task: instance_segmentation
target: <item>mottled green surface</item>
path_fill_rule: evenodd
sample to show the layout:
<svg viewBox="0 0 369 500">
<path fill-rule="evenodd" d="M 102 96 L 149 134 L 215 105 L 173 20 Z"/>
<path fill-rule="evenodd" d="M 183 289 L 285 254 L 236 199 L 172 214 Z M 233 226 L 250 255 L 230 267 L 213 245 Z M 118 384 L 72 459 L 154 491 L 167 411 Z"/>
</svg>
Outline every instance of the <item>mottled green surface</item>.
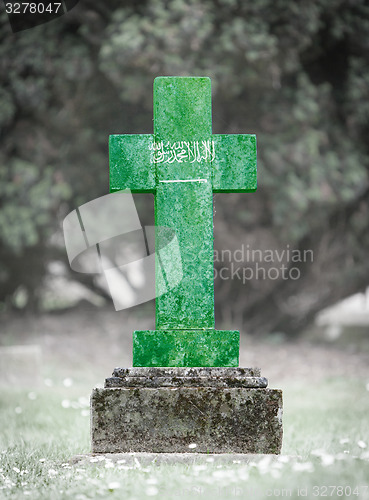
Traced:
<svg viewBox="0 0 369 500">
<path fill-rule="evenodd" d="M 211 82 L 209 78 L 205 77 L 157 77 L 154 82 L 154 128 L 155 138 L 157 142 L 161 140 L 180 141 L 203 140 L 209 138 L 212 133 L 211 102 Z"/>
<path fill-rule="evenodd" d="M 234 367 L 238 366 L 239 358 L 239 331 L 225 331 L 210 329 L 212 330 L 175 330 L 135 331 L 133 334 L 133 366 L 173 366 L 178 367 L 225 366 Z"/>
<path fill-rule="evenodd" d="M 135 338 L 134 366 L 193 366 L 195 358 L 197 366 L 235 366 L 238 361 L 238 348 L 235 356 L 234 332 L 228 337 L 217 336 L 214 326 L 213 241 L 213 192 L 248 192 L 256 190 L 256 139 L 254 135 L 212 135 L 211 100 L 211 83 L 209 78 L 197 77 L 158 77 L 154 83 L 154 135 L 123 136 L 115 135 L 110 137 L 110 183 L 112 191 L 129 188 L 134 192 L 155 192 L 155 225 L 174 228 L 179 244 L 184 278 L 180 284 L 163 295 L 159 296 L 176 277 L 170 274 L 171 260 L 178 259 L 167 250 L 159 230 L 156 235 L 156 288 L 158 297 L 156 301 L 156 326 L 158 335 L 150 335 L 150 344 L 145 335 Z M 199 342 L 198 329 L 208 330 L 207 335 L 213 335 L 213 340 L 206 349 L 196 344 L 186 332 L 194 331 Z M 163 343 L 163 333 L 167 331 L 167 340 Z M 160 272 L 164 267 L 166 274 Z"/>
<path fill-rule="evenodd" d="M 257 188 L 256 151 L 256 135 L 242 135 L 234 134 L 232 135 L 214 135 L 213 138 L 215 145 L 216 156 L 213 162 L 213 188 L 214 192 L 254 192 Z"/>
<path fill-rule="evenodd" d="M 190 183 L 177 183 L 159 184 L 156 194 L 155 203 L 155 225 L 176 228 L 176 233 L 181 251 L 183 279 L 173 293 L 167 293 L 156 298 L 156 329 L 197 328 L 214 328 L 213 258 L 213 225 L 212 221 L 213 201 L 211 186 L 208 182 L 192 182 Z M 164 268 L 168 269 L 167 262 L 163 262 Z M 173 255 L 168 255 L 167 260 L 172 259 Z M 160 251 L 160 256 L 162 257 L 163 251 Z"/>
<path fill-rule="evenodd" d="M 155 176 L 155 167 L 154 163 L 150 163 L 150 150 L 154 139 L 150 133 L 145 135 L 110 135 L 109 140 L 110 189 L 110 193 L 128 188 L 133 192 L 155 192 L 156 183 Z"/>
<path fill-rule="evenodd" d="M 211 139 L 212 128 L 211 111 L 211 82 L 209 78 L 194 78 L 160 77 L 154 80 L 154 135 L 156 144 L 163 141 L 164 146 L 167 142 L 171 144 L 176 143 L 178 148 L 182 145 L 177 143 L 188 142 L 190 147 L 195 142 L 207 141 Z M 167 162 L 157 162 L 157 180 L 188 180 L 201 178 L 211 180 L 211 161 L 191 162 L 194 158 L 186 158 L 181 161 Z"/>
</svg>

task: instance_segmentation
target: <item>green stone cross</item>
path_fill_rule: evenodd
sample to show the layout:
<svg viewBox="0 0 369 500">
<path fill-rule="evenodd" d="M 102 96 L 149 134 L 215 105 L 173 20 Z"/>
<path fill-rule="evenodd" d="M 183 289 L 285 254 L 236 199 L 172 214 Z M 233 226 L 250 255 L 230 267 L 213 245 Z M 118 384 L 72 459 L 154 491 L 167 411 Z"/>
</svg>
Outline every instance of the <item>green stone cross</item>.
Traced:
<svg viewBox="0 0 369 500">
<path fill-rule="evenodd" d="M 179 285 L 168 292 L 156 298 L 156 331 L 135 331 L 133 335 L 133 366 L 238 366 L 239 348 L 239 331 L 215 331 L 214 306 L 213 219 L 213 193 L 232 192 L 252 192 L 256 190 L 256 135 L 212 135 L 211 84 L 209 77 L 157 77 L 154 82 L 154 134 L 136 135 L 111 135 L 109 144 L 110 170 L 110 192 L 129 188 L 134 193 L 153 193 L 155 197 L 155 225 L 174 229 L 179 243 L 183 272 L 183 278 Z M 160 231 L 155 243 L 160 245 Z"/>
</svg>

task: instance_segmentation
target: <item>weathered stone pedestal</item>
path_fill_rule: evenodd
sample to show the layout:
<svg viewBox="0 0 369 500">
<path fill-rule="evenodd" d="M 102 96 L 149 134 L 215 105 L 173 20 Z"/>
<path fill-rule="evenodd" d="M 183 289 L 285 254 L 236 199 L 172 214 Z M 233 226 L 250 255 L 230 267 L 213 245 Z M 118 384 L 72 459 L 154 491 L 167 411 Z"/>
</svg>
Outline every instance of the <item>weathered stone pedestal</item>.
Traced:
<svg viewBox="0 0 369 500">
<path fill-rule="evenodd" d="M 255 368 L 153 368 L 155 367 L 116 368 L 111 378 L 106 379 L 104 388 L 94 389 L 91 398 L 91 424 L 92 452 L 97 453 L 139 452 L 182 453 L 194 452 L 201 453 L 280 453 L 282 442 L 282 390 L 267 389 L 267 379 L 260 376 L 260 370 Z"/>
</svg>

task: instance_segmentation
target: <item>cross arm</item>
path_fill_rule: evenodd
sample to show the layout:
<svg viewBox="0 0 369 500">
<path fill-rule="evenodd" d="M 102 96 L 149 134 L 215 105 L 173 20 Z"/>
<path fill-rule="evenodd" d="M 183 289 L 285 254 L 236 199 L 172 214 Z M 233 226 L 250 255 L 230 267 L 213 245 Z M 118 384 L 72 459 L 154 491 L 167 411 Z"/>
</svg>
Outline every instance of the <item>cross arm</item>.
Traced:
<svg viewBox="0 0 369 500">
<path fill-rule="evenodd" d="M 257 173 L 256 150 L 256 135 L 250 135 L 226 134 L 228 135 L 213 135 L 215 156 L 212 163 L 213 173 L 213 192 L 244 192 L 254 192 L 257 188 Z"/>
<path fill-rule="evenodd" d="M 109 157 L 110 179 L 110 192 L 113 192 L 129 188 L 132 192 L 141 193 L 155 193 L 155 164 L 153 160 L 154 135 L 150 134 L 144 134 L 138 135 L 134 135 L 109 135 Z"/>
</svg>

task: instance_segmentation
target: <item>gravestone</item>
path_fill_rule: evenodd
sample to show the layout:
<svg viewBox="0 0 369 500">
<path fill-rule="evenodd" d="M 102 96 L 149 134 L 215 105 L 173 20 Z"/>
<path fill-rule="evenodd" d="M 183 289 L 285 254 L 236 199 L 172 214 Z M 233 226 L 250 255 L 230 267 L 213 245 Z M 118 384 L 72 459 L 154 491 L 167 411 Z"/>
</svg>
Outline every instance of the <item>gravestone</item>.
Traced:
<svg viewBox="0 0 369 500">
<path fill-rule="evenodd" d="M 110 190 L 114 192 L 128 188 L 133 192 L 155 194 L 155 226 L 173 228 L 178 239 L 183 277 L 179 285 L 161 295 L 162 287 L 169 283 L 177 271 L 171 253 L 157 252 L 156 281 L 156 330 L 133 332 L 133 368 L 115 368 L 112 377 L 108 378 L 103 389 L 94 389 L 91 399 L 92 451 L 101 453 L 134 451 L 149 452 L 262 453 L 279 453 L 282 441 L 282 393 L 278 390 L 267 389 L 267 381 L 256 368 L 239 368 L 239 331 L 215 330 L 214 309 L 213 251 L 213 192 L 252 192 L 256 190 L 256 137 L 252 135 L 212 135 L 210 78 L 194 77 L 159 77 L 154 80 L 154 135 L 110 135 Z M 156 234 L 156 248 L 164 247 L 159 230 Z M 164 260 L 164 267 L 159 265 L 159 259 Z M 170 271 L 163 277 L 162 269 Z"/>
</svg>

